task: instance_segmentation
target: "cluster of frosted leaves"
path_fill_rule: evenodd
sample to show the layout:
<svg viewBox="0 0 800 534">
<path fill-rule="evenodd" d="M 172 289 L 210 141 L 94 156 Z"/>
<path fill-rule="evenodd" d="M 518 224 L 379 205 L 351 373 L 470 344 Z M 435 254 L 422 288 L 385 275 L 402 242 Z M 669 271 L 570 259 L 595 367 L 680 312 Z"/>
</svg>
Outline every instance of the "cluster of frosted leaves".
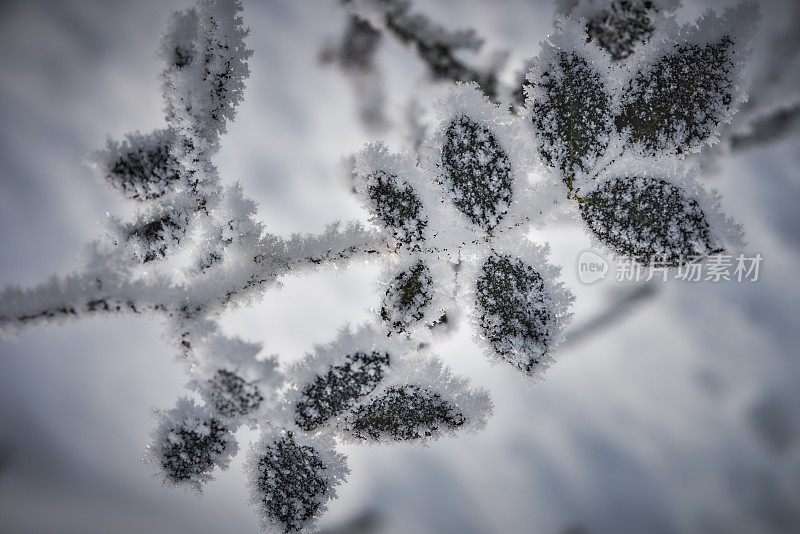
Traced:
<svg viewBox="0 0 800 534">
<path fill-rule="evenodd" d="M 335 452 L 334 437 L 354 443 L 411 441 L 424 442 L 460 430 L 474 431 L 483 427 L 493 407 L 486 391 L 472 389 L 467 380 L 452 375 L 437 358 L 417 353 L 417 343 L 387 336 L 384 330 L 364 326 L 354 331 L 345 328 L 330 344 L 320 346 L 287 370 L 290 386 L 272 417 L 275 426 L 265 430 L 250 454 L 246 467 L 253 504 L 259 509 L 263 524 L 274 531 L 287 533 L 309 528 L 325 510 L 325 502 L 335 496 L 334 487 L 343 481 L 347 472 L 344 456 Z"/>
<path fill-rule="evenodd" d="M 286 405 L 294 424 L 306 432 L 332 432 L 350 441 L 394 441 L 425 440 L 449 433 L 463 426 L 474 429 L 483 426 L 492 406 L 485 392 L 471 389 L 467 381 L 453 376 L 435 357 L 418 353 L 413 341 L 386 337 L 382 330 L 363 326 L 354 332 L 345 329 L 334 342 L 318 348 L 289 372 L 297 388 L 287 396 Z"/>
<path fill-rule="evenodd" d="M 412 156 L 392 154 L 381 144 L 370 144 L 356 156 L 354 168 L 356 191 L 370 212 L 372 221 L 396 239 L 398 252 L 388 259 L 378 285 L 381 298 L 376 317 L 390 335 L 426 340 L 457 302 L 473 310 L 482 310 L 483 320 L 473 322 L 477 338 L 494 340 L 484 347 L 493 359 L 504 360 L 528 376 L 537 376 L 542 368 L 528 363 L 545 359 L 556 345 L 568 315 L 559 303 L 568 306 L 570 299 L 554 281 L 558 273 L 550 268 L 544 251 L 534 254 L 534 265 L 554 279 L 537 285 L 520 280 L 513 294 L 489 295 L 481 284 L 499 286 L 508 282 L 495 278 L 495 271 L 478 278 L 473 268 L 456 282 L 456 272 L 466 263 L 478 262 L 477 257 L 496 246 L 508 250 L 509 261 L 522 261 L 518 256 L 527 250 L 527 230 L 549 202 L 548 194 L 538 194 L 526 175 L 531 167 L 532 144 L 525 141 L 526 132 L 520 120 L 499 106 L 493 104 L 472 85 L 459 85 L 438 105 L 440 125 L 421 148 L 419 161 Z M 366 435 L 362 428 L 366 421 L 376 421 L 377 413 L 391 413 L 409 396 L 425 406 L 439 406 L 437 397 L 429 395 L 424 389 L 396 389 L 384 401 L 349 417 L 360 436 Z M 493 298 L 517 310 L 516 316 L 489 304 L 489 298 Z M 390 183 L 395 193 L 390 202 L 374 192 L 388 190 Z M 418 229 L 413 241 L 406 239 L 408 227 Z M 538 319 L 536 305 L 552 314 Z M 448 424 L 459 421 L 454 414 Z M 513 325 L 508 322 L 512 318 L 519 319 Z"/>
<path fill-rule="evenodd" d="M 707 11 L 696 23 L 681 27 L 665 13 L 675 8 L 671 3 L 613 2 L 608 9 L 615 13 L 658 13 L 659 23 L 646 40 L 630 48 L 626 61 L 614 63 L 615 53 L 601 47 L 600 37 L 587 40 L 587 27 L 577 20 L 561 17 L 556 20 L 557 32 L 544 44 L 529 73 L 525 116 L 539 147 L 542 162 L 567 186 L 567 196 L 576 202 L 593 235 L 620 254 L 634 254 L 639 261 L 651 264 L 656 256 L 669 258 L 671 263 L 691 252 L 704 256 L 735 246 L 738 232 L 719 211 L 713 196 L 692 180 L 674 179 L 672 169 L 685 155 L 715 141 L 721 125 L 728 123 L 743 99 L 741 73 L 747 55 L 744 49 L 757 11 L 752 4 L 743 3 L 719 16 Z M 591 31 L 592 10 L 601 8 L 578 1 L 562 6 L 562 11 L 587 18 Z M 663 165 L 663 170 L 653 172 L 653 165 Z"/>
<path fill-rule="evenodd" d="M 644 42 L 652 36 L 656 30 L 659 13 L 675 11 L 679 5 L 679 0 L 612 0 L 605 2 L 594 2 L 590 0 L 567 0 L 560 2 L 560 10 L 563 14 L 578 18 L 586 19 L 586 30 L 589 38 L 595 41 L 600 47 L 608 52 L 613 60 L 618 61 L 627 58 Z"/>
<path fill-rule="evenodd" d="M 304 430 L 313 431 L 331 418 L 339 415 L 350 407 L 359 398 L 371 392 L 383 378 L 383 370 L 390 364 L 390 354 L 373 351 L 369 354 L 359 351 L 346 355 L 342 364 L 331 366 L 323 376 L 317 376 L 312 383 L 307 384 L 301 391 L 301 398 L 295 406 L 295 423 Z"/>
<path fill-rule="evenodd" d="M 312 528 L 317 519 L 326 509 L 325 503 L 336 496 L 335 487 L 345 480 L 348 470 L 345 457 L 334 450 L 334 443 L 329 437 L 322 435 L 313 436 L 284 429 L 280 430 L 268 429 L 263 432 L 260 441 L 252 450 L 246 464 L 252 504 L 259 510 L 262 527 L 269 532 L 291 533 Z"/>
<path fill-rule="evenodd" d="M 242 99 L 245 78 L 248 74 L 247 60 L 251 54 L 242 41 L 248 33 L 239 14 L 242 8 L 239 1 L 200 0 L 195 8 L 173 14 L 158 52 L 167 65 L 162 75 L 163 89 L 168 126 L 148 134 L 131 133 L 121 142 L 109 140 L 103 149 L 94 153 L 89 160 L 97 177 L 127 199 L 148 203 L 129 223 L 111 217 L 108 226 L 109 242 L 118 248 L 121 255 L 140 263 L 150 263 L 166 258 L 178 250 L 186 235 L 192 230 L 205 236 L 207 230 L 218 239 L 198 253 L 197 271 L 202 272 L 221 259 L 228 244 L 220 239 L 228 220 L 216 221 L 219 204 L 225 200 L 216 169 L 210 159 L 219 148 L 219 135 L 224 132 L 226 123 L 234 117 L 235 108 Z"/>
<path fill-rule="evenodd" d="M 172 410 L 155 412 L 158 422 L 153 434 L 153 440 L 146 453 L 146 461 L 168 485 L 186 487 L 198 492 L 202 491 L 203 485 L 213 480 L 214 469 L 226 469 L 239 448 L 233 433 L 246 421 L 254 423 L 263 412 L 263 404 L 275 402 L 275 390 L 282 384 L 283 377 L 274 358 L 256 359 L 261 349 L 260 345 L 225 336 L 212 321 L 199 321 L 187 330 L 181 342 L 187 353 L 187 365 L 193 378 L 189 386 L 198 393 L 203 404 L 181 398 Z"/>
</svg>

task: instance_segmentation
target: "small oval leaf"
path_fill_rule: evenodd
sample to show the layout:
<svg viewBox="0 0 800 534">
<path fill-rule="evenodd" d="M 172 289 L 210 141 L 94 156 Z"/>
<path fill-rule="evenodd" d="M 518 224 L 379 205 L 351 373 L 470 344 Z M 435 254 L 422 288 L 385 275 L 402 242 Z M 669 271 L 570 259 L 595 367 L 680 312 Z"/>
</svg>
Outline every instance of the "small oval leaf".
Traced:
<svg viewBox="0 0 800 534">
<path fill-rule="evenodd" d="M 90 159 L 93 170 L 99 179 L 103 180 L 125 197 L 136 201 L 147 201 L 159 198 L 172 191 L 180 178 L 181 166 L 171 153 L 171 147 L 175 142 L 175 137 L 170 129 L 161 129 L 145 135 L 137 133 L 128 134 L 123 142 L 108 141 L 105 148 L 94 153 Z"/>
<path fill-rule="evenodd" d="M 432 288 L 433 280 L 430 269 L 420 260 L 410 268 L 401 272 L 393 279 L 383 298 L 381 310 L 381 318 L 397 333 L 406 332 L 409 326 L 418 322 L 424 318 L 426 306 L 432 301 Z"/>
<path fill-rule="evenodd" d="M 697 148 L 713 136 L 721 124 L 729 116 L 734 99 L 735 85 L 735 64 L 732 58 L 733 39 L 726 36 L 713 43 L 705 45 L 687 44 L 675 45 L 673 52 L 662 57 L 647 68 L 640 71 L 629 82 L 622 95 L 622 113 L 616 119 L 617 128 L 621 131 L 627 129 L 629 133 L 629 143 L 640 146 L 645 153 L 652 155 L 663 153 L 683 154 Z"/>
<path fill-rule="evenodd" d="M 195 405 L 192 401 L 181 399 L 171 411 L 161 412 L 161 421 L 154 433 L 154 442 L 148 449 L 146 461 L 161 472 L 165 478 L 165 482 L 171 485 L 186 485 L 200 492 L 203 484 L 213 479 L 210 473 L 216 467 L 223 469 L 227 468 L 231 457 L 238 449 L 235 439 L 227 425 L 215 417 L 209 415 L 205 408 Z"/>
<path fill-rule="evenodd" d="M 258 503 L 270 523 L 280 525 L 284 532 L 298 532 L 321 513 L 324 502 L 330 495 L 335 480 L 331 480 L 331 475 L 327 473 L 328 467 L 317 450 L 309 445 L 301 445 L 296 442 L 291 432 L 287 433 L 263 448 L 256 464 L 256 476 L 254 482 Z"/>
<path fill-rule="evenodd" d="M 453 405 L 442 398 L 440 394 L 415 385 L 392 386 L 370 403 L 357 408 L 348 416 L 345 431 L 357 439 L 361 440 L 380 441 L 384 440 L 405 441 L 435 437 L 442 429 L 452 429 L 462 426 L 466 421 L 465 416 Z"/>
<path fill-rule="evenodd" d="M 378 219 L 388 228 L 392 231 L 393 235 L 398 241 L 408 244 L 423 241 L 428 219 L 424 216 L 421 200 L 411 185 L 400 183 L 396 175 L 379 170 L 374 172 L 372 181 L 368 189 L 368 194 Z"/>
<path fill-rule="evenodd" d="M 663 265 L 676 266 L 702 256 L 723 252 L 723 248 L 715 243 L 704 213 L 695 199 L 687 198 L 678 187 L 662 179 L 634 177 L 623 177 L 606 181 L 580 201 L 581 216 L 595 235 L 617 253 L 634 258 L 645 265 L 657 262 Z"/>
<path fill-rule="evenodd" d="M 442 148 L 442 163 L 446 185 L 452 194 L 455 206 L 474 224 L 487 231 L 491 231 L 502 219 L 506 213 L 512 198 L 512 181 L 510 159 L 489 129 L 463 115 L 453 121 L 446 130 L 444 146 Z"/>
<path fill-rule="evenodd" d="M 570 176 L 578 170 L 590 171 L 596 160 L 605 153 L 613 127 L 613 122 L 610 108 L 611 100 L 605 89 L 603 77 L 586 59 L 574 52 L 556 51 L 548 63 L 539 66 L 541 73 L 540 79 L 534 84 L 529 107 L 532 123 L 541 139 L 540 154 L 547 164 L 562 171 L 564 181 L 570 183 Z"/>
<path fill-rule="evenodd" d="M 264 399 L 256 385 L 246 381 L 235 373 L 224 369 L 219 369 L 212 378 L 207 381 L 208 395 L 211 404 L 221 416 L 229 418 L 245 415 L 257 409 Z"/>
<path fill-rule="evenodd" d="M 540 364 L 550 342 L 550 324 L 554 319 L 543 279 L 535 269 L 520 260 L 504 254 L 491 254 L 484 263 L 478 276 L 476 291 L 479 327 L 491 346 L 499 356 L 527 373 L 532 373 L 535 367 Z"/>
</svg>

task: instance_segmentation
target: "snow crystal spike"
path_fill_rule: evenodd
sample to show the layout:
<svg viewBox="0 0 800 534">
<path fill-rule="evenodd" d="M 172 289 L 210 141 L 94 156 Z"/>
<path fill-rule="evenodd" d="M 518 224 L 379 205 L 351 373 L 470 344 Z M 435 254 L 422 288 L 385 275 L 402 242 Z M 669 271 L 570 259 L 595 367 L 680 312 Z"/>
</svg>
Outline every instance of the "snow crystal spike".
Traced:
<svg viewBox="0 0 800 534">
<path fill-rule="evenodd" d="M 676 266 L 691 260 L 722 252 L 724 248 L 713 237 L 706 215 L 696 200 L 685 195 L 681 188 L 662 179 L 627 176 L 606 180 L 587 195 L 580 204 L 581 216 L 595 235 L 617 253 L 634 258 L 645 265 L 657 261 L 668 266 Z"/>
<path fill-rule="evenodd" d="M 511 165 L 508 155 L 499 144 L 494 135 L 486 126 L 477 123 L 465 115 L 453 119 L 447 128 L 441 156 L 445 184 L 452 194 L 453 203 L 472 223 L 489 232 L 502 220 L 512 199 L 512 188 Z"/>
</svg>

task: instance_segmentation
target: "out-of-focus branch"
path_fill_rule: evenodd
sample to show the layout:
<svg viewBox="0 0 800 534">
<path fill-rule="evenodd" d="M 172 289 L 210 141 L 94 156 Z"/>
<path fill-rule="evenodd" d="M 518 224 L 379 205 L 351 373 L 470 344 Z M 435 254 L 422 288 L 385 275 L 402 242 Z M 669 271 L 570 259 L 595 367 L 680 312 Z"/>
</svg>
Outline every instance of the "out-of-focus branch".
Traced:
<svg viewBox="0 0 800 534">
<path fill-rule="evenodd" d="M 460 51 L 478 52 L 484 42 L 473 29 L 450 31 L 432 21 L 424 15 L 412 12 L 411 3 L 406 0 L 384 0 L 372 1 L 344 0 L 352 16 L 356 16 L 369 23 L 375 30 L 392 37 L 414 52 L 427 67 L 430 75 L 434 80 L 443 80 L 467 82 L 476 82 L 487 96 L 493 99 L 497 98 L 499 89 L 498 74 L 500 64 L 496 62 L 484 67 L 471 66 L 457 56 Z"/>
<path fill-rule="evenodd" d="M 571 346 L 581 342 L 588 338 L 605 330 L 614 324 L 624 319 L 638 307 L 656 297 L 659 291 L 656 283 L 651 281 L 620 291 L 612 297 L 611 302 L 607 307 L 583 323 L 575 326 L 567 331 L 565 340 L 561 347 Z"/>
</svg>

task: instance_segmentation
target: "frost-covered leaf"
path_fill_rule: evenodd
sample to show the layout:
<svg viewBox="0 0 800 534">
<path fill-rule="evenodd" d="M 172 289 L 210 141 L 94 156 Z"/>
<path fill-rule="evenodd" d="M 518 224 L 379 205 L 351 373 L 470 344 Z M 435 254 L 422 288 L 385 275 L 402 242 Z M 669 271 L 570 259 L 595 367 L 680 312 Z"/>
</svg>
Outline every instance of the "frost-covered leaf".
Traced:
<svg viewBox="0 0 800 534">
<path fill-rule="evenodd" d="M 510 239 L 505 243 L 498 243 L 495 249 L 478 257 L 472 270 L 475 274 L 465 274 L 474 291 L 470 298 L 474 298 L 473 322 L 489 356 L 511 364 L 531 377 L 537 378 L 552 362 L 552 352 L 561 338 L 566 323 L 570 316 L 568 310 L 573 297 L 556 279 L 560 270 L 546 261 L 547 247 L 538 247 L 524 241 L 520 243 Z"/>
<path fill-rule="evenodd" d="M 274 532 L 296 532 L 312 527 L 315 521 L 326 509 L 325 502 L 335 496 L 335 486 L 343 482 L 348 471 L 344 456 L 335 452 L 331 441 L 321 438 L 303 438 L 289 431 L 266 432 L 251 454 L 247 467 L 251 492 L 251 501 L 259 510 L 262 515 L 262 526 Z"/>
<path fill-rule="evenodd" d="M 208 395 L 212 405 L 219 414 L 227 418 L 231 418 L 245 415 L 257 409 L 264 399 L 257 385 L 246 381 L 235 373 L 226 369 L 220 369 L 207 381 Z"/>
<path fill-rule="evenodd" d="M 356 155 L 354 167 L 355 186 L 357 192 L 370 212 L 371 220 L 376 224 L 386 229 L 400 243 L 417 245 L 425 239 L 428 220 L 420 195 L 412 184 L 416 169 L 408 157 L 389 153 L 384 144 L 369 144 Z"/>
<path fill-rule="evenodd" d="M 603 242 L 619 254 L 633 257 L 646 265 L 656 261 L 670 265 L 678 265 L 692 258 L 721 252 L 723 248 L 712 235 L 710 226 L 705 213 L 696 199 L 686 196 L 679 187 L 662 179 L 628 176 L 606 180 L 586 196 L 580 204 L 581 215 L 593 233 Z"/>
<path fill-rule="evenodd" d="M 94 153 L 89 160 L 98 179 L 102 180 L 127 198 L 140 201 L 156 199 L 169 192 L 180 178 L 180 166 L 169 151 L 176 138 L 170 129 L 163 129 L 144 135 L 137 133 L 128 134 L 123 142 L 108 141 L 104 149 Z"/>
<path fill-rule="evenodd" d="M 407 244 L 422 240 L 427 221 L 422 215 L 422 204 L 419 197 L 411 186 L 406 184 L 400 184 L 397 176 L 389 174 L 383 171 L 376 171 L 372 179 L 368 191 L 369 196 L 373 203 L 377 215 L 387 228 L 391 229 L 396 239 Z"/>
<path fill-rule="evenodd" d="M 708 11 L 693 25 L 688 25 L 678 30 L 674 22 L 647 50 L 630 65 L 633 72 L 621 95 L 621 113 L 616 119 L 617 129 L 628 132 L 629 142 L 645 154 L 682 154 L 698 151 L 703 144 L 714 141 L 722 124 L 727 123 L 745 98 L 742 87 L 741 72 L 748 53 L 744 49 L 754 24 L 758 18 L 758 8 L 753 2 L 744 2 L 728 10 L 720 17 Z"/>
<path fill-rule="evenodd" d="M 197 53 L 195 42 L 198 30 L 198 17 L 195 9 L 175 12 L 171 14 L 168 24 L 168 28 L 162 39 L 158 54 L 168 65 L 182 68 L 192 63 Z"/>
<path fill-rule="evenodd" d="M 161 215 L 153 220 L 132 225 L 127 231 L 126 239 L 136 247 L 136 256 L 141 262 L 146 263 L 163 258 L 167 255 L 169 249 L 183 238 L 188 222 L 187 217 L 180 212 L 172 211 Z"/>
<path fill-rule="evenodd" d="M 429 305 L 433 298 L 433 280 L 430 269 L 422 260 L 418 260 L 415 264 L 395 276 L 383 297 L 380 314 L 382 319 L 396 332 L 400 333 L 405 332 L 410 325 L 418 322 L 424 318 L 426 314 L 425 308 Z"/>
<path fill-rule="evenodd" d="M 415 385 L 392 386 L 369 404 L 360 406 L 347 416 L 345 430 L 358 440 L 378 440 L 382 438 L 397 441 L 424 439 L 434 436 L 444 429 L 455 429 L 463 425 L 467 420 L 458 408 L 442 398 L 440 394 Z"/>
<path fill-rule="evenodd" d="M 575 0 L 562 2 L 562 12 L 576 18 L 586 19 L 586 30 L 589 37 L 610 54 L 613 59 L 618 61 L 626 58 L 633 53 L 635 49 L 650 37 L 656 29 L 657 15 L 661 12 L 675 10 L 680 2 L 676 0 L 612 0 L 604 2 L 596 2 L 592 0 Z"/>
<path fill-rule="evenodd" d="M 454 119 L 447 127 L 441 157 L 443 174 L 446 186 L 452 194 L 453 203 L 470 221 L 489 232 L 500 222 L 507 211 L 512 198 L 512 188 L 511 165 L 508 155 L 499 144 L 495 136 L 487 127 L 477 123 L 465 115 Z"/>
<path fill-rule="evenodd" d="M 161 420 L 153 435 L 154 439 L 153 443 L 148 449 L 146 460 L 164 476 L 166 482 L 172 485 L 185 485 L 200 492 L 203 484 L 213 479 L 210 473 L 216 466 L 226 470 L 232 456 L 237 452 L 238 448 L 233 435 L 222 421 L 212 416 L 203 408 L 195 405 L 193 401 L 183 399 L 178 401 L 175 408 L 167 412 L 159 412 Z"/>
<path fill-rule="evenodd" d="M 220 134 L 224 133 L 227 121 L 234 119 L 235 107 L 242 101 L 244 90 L 244 81 L 249 74 L 247 60 L 253 53 L 244 45 L 244 39 L 248 32 L 244 27 L 240 13 L 242 9 L 240 1 L 203 0 L 198 2 L 197 9 L 174 15 L 171 26 L 162 43 L 161 54 L 168 62 L 168 67 L 164 73 L 164 96 L 166 103 L 167 119 L 182 142 L 182 148 L 189 152 L 215 148 Z"/>
<path fill-rule="evenodd" d="M 713 135 L 729 113 L 735 89 L 735 65 L 729 54 L 734 42 L 727 36 L 716 42 L 704 45 L 690 44 L 677 44 L 672 52 L 662 57 L 648 68 L 638 72 L 624 89 L 622 114 L 616 119 L 619 130 L 628 129 L 631 143 L 640 143 L 646 153 L 654 155 L 662 152 L 681 154 L 697 148 Z"/>
<path fill-rule="evenodd" d="M 610 95 L 606 92 L 604 76 L 592 61 L 575 51 L 546 44 L 528 76 L 530 83 L 527 104 L 528 112 L 536 136 L 540 143 L 540 153 L 545 163 L 560 170 L 565 181 L 569 183 L 570 176 L 577 171 L 590 171 L 597 159 L 605 153 L 613 128 L 613 120 Z"/>
<path fill-rule="evenodd" d="M 358 400 L 357 404 L 346 413 L 336 420 L 335 428 L 339 431 L 342 439 L 353 442 L 368 441 L 382 443 L 398 441 L 426 441 L 459 432 L 479 430 L 483 428 L 492 410 L 491 399 L 485 391 L 471 387 L 467 379 L 454 375 L 437 357 L 415 351 L 395 356 L 378 387 L 368 395 Z"/>
<path fill-rule="evenodd" d="M 390 365 L 390 354 L 372 351 L 368 352 L 356 352 L 346 355 L 343 363 L 330 367 L 326 374 L 316 377 L 313 382 L 303 387 L 299 401 L 295 404 L 295 422 L 301 428 L 307 431 L 314 430 L 331 418 L 340 414 L 349 408 L 359 398 L 371 392 L 383 378 L 385 368 Z"/>
<path fill-rule="evenodd" d="M 498 353 L 503 354 L 511 352 L 515 341 L 520 339 L 547 349 L 547 325 L 552 319 L 550 312 L 544 304 L 546 297 L 543 279 L 539 273 L 519 260 L 504 255 L 500 256 L 492 255 L 486 261 L 477 282 L 477 301 L 482 310 L 481 325 L 485 334 Z M 540 361 L 531 358 L 522 369 L 529 373 Z"/>
</svg>

